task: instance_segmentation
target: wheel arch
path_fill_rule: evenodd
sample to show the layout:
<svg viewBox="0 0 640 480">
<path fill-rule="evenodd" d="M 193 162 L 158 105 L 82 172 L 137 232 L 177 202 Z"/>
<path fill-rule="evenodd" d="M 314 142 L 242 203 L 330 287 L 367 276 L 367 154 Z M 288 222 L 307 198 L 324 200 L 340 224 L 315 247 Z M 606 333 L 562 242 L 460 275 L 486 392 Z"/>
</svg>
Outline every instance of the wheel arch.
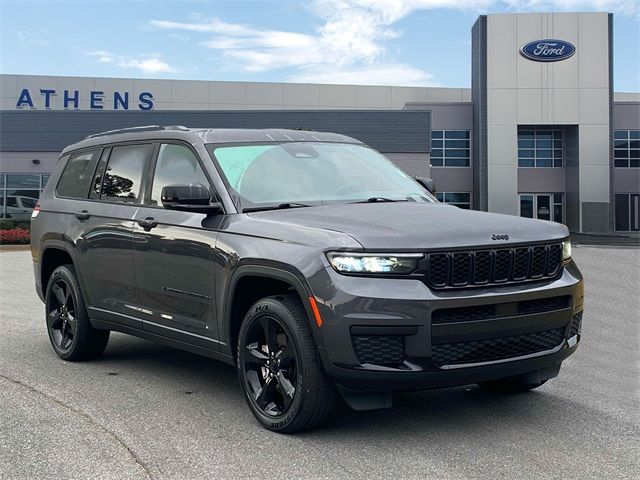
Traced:
<svg viewBox="0 0 640 480">
<path fill-rule="evenodd" d="M 309 299 L 312 295 L 310 290 L 302 279 L 300 274 L 296 274 L 286 269 L 272 266 L 256 265 L 244 265 L 236 269 L 229 282 L 223 305 L 223 321 L 224 343 L 221 348 L 228 349 L 227 353 L 235 358 L 237 337 L 241 323 L 247 311 L 259 299 L 273 295 L 289 293 L 295 293 L 299 298 L 306 314 L 310 331 L 317 346 L 322 344 L 322 340 L 315 323 L 311 321 L 314 318 Z M 242 290 L 246 287 L 250 287 L 250 294 L 244 296 Z"/>
<path fill-rule="evenodd" d="M 45 294 L 49 279 L 57 267 L 66 264 L 70 264 L 74 267 L 83 296 L 87 302 L 86 290 L 83 281 L 82 276 L 79 270 L 75 253 L 72 247 L 65 242 L 57 240 L 50 240 L 42 246 L 38 263 L 39 265 L 38 278 L 41 287 L 42 297 L 44 299 Z"/>
</svg>

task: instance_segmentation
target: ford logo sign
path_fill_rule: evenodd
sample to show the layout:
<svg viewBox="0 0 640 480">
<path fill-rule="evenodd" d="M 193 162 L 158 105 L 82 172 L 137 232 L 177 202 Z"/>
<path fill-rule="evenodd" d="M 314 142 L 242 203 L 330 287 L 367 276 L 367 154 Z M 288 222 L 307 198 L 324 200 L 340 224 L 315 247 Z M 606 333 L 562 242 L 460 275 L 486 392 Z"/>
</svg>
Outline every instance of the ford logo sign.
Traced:
<svg viewBox="0 0 640 480">
<path fill-rule="evenodd" d="M 576 50 L 575 46 L 568 42 L 562 40 L 552 39 L 547 39 L 543 40 L 538 40 L 530 42 L 521 47 L 520 51 L 521 55 L 530 60 L 542 62 L 553 62 L 563 60 L 572 56 Z"/>
</svg>

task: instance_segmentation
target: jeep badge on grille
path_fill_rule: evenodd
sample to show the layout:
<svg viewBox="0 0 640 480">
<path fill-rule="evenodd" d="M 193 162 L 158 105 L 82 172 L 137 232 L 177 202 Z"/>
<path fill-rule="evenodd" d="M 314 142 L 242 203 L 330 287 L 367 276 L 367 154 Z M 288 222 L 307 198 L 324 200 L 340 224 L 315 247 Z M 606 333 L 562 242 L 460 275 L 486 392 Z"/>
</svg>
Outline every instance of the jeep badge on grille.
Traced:
<svg viewBox="0 0 640 480">
<path fill-rule="evenodd" d="M 509 236 L 506 234 L 493 234 L 491 237 L 492 240 L 509 240 Z"/>
</svg>

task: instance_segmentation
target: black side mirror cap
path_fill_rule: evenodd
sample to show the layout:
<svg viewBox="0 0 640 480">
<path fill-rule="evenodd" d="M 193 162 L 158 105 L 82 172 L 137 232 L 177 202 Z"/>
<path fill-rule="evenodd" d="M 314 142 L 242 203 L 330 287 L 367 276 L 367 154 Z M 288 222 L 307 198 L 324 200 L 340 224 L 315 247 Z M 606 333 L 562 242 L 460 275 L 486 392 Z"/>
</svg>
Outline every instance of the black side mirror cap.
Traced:
<svg viewBox="0 0 640 480">
<path fill-rule="evenodd" d="M 173 185 L 168 185 L 163 187 L 161 193 L 161 201 L 164 208 L 170 210 L 188 211 L 202 213 L 217 213 L 222 211 L 222 204 L 211 200 L 211 194 L 208 188 L 201 184 L 177 184 Z"/>
<path fill-rule="evenodd" d="M 434 181 L 431 178 L 415 176 L 414 179 L 429 192 L 434 195 L 436 194 L 436 189 Z"/>
</svg>

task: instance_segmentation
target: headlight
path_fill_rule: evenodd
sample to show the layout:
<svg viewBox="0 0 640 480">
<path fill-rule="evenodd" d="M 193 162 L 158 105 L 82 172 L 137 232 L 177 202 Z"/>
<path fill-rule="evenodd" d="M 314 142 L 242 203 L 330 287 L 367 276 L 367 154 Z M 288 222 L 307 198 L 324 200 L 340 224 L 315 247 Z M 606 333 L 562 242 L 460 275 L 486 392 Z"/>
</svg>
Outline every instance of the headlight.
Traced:
<svg viewBox="0 0 640 480">
<path fill-rule="evenodd" d="M 423 256 L 422 254 L 369 254 L 338 252 L 328 252 L 327 257 L 333 268 L 340 273 L 371 273 L 394 274 L 406 274 L 411 272 L 416 269 L 418 262 Z"/>
<path fill-rule="evenodd" d="M 571 260 L 571 244 L 570 240 L 567 240 L 562 242 L 562 259 L 564 263 L 565 263 Z"/>
</svg>

